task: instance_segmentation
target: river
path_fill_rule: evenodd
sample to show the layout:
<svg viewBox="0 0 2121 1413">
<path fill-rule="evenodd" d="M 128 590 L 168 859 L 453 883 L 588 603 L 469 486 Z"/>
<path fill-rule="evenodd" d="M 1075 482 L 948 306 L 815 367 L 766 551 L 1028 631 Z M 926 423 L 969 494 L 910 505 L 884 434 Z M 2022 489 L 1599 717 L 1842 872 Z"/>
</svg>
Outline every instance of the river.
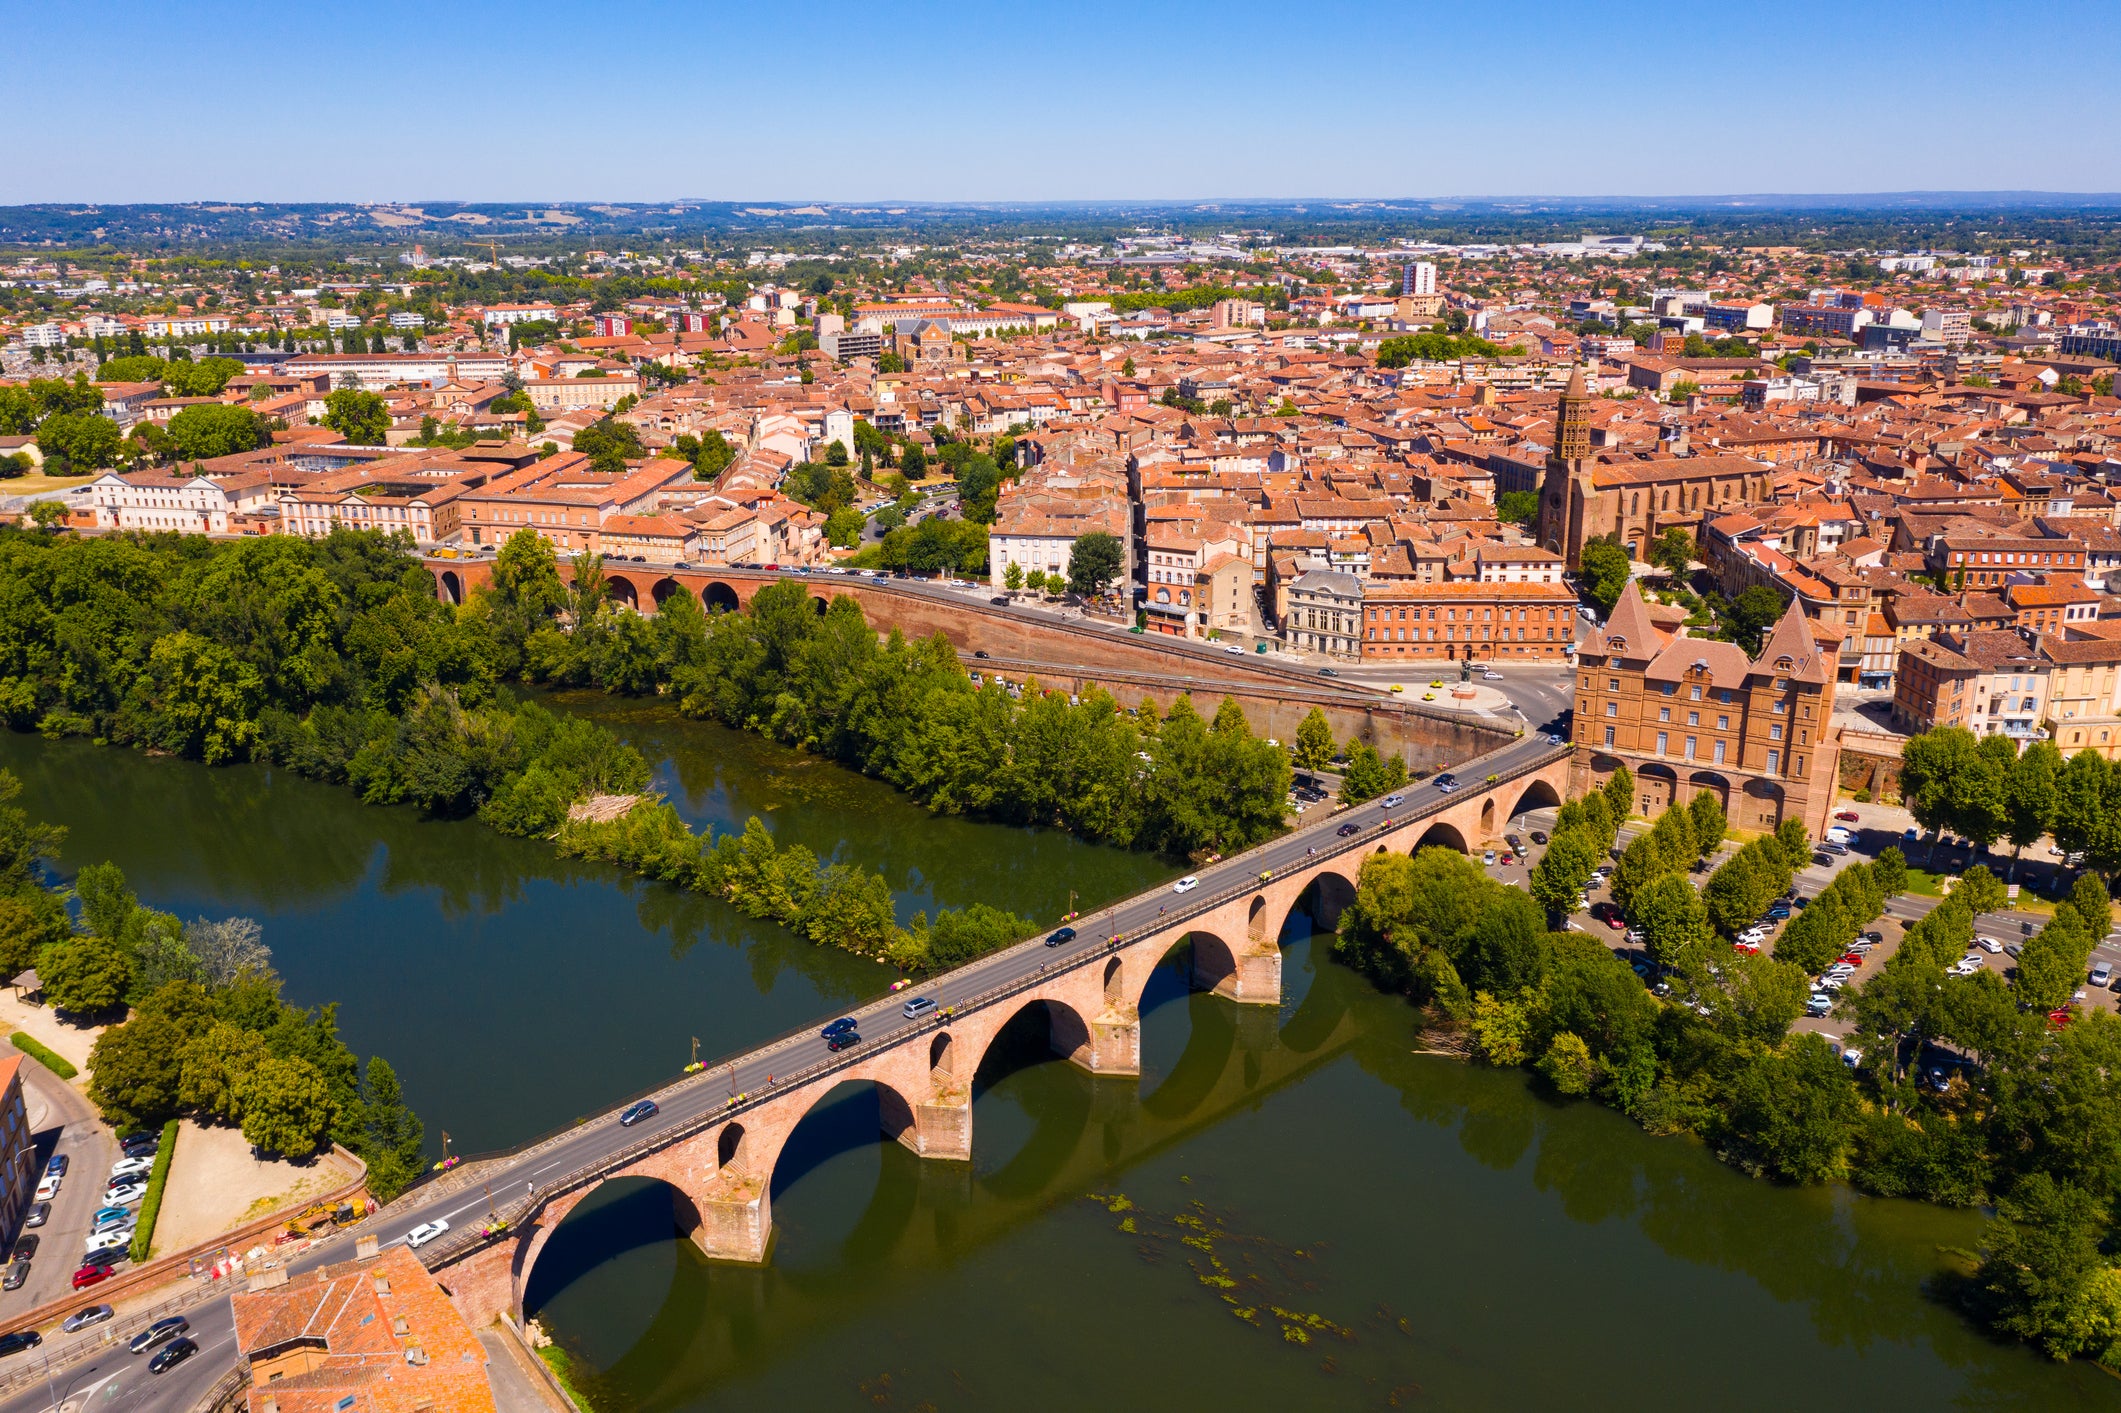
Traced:
<svg viewBox="0 0 2121 1413">
<path fill-rule="evenodd" d="M 1334 962 L 1299 913 L 1284 936 L 1286 993 L 1278 1012 L 1187 993 L 1174 965 L 1146 999 L 1140 1081 L 1096 1080 L 1045 1055 L 1035 1016 L 1025 1018 L 975 1081 L 973 1163 L 928 1165 L 877 1139 L 874 1096 L 858 1086 L 837 1091 L 798 1131 L 774 1180 L 775 1250 L 762 1271 L 710 1265 L 672 1235 L 667 1197 L 651 1183 L 612 1183 L 584 1202 L 546 1247 L 529 1291 L 531 1310 L 575 1360 L 599 1413 L 703 1409 L 1457 1408 L 2121 1407 L 2121 1382 L 1984 1338 L 1930 1291 L 1980 1229 L 1975 1214 L 1751 1182 L 1685 1141 L 1651 1138 L 1599 1105 L 1549 1102 L 1524 1077 L 1419 1054 L 1412 1014 Z M 338 1001 L 340 1028 L 357 1051 L 390 1056 L 435 1146 L 465 1152 L 513 1144 L 671 1074 L 690 1057 L 736 1050 L 880 989 L 890 973 L 693 898 L 461 822 L 432 822 L 264 767 L 208 768 L 75 742 L 0 733 L 0 763 L 24 779 L 26 808 L 69 829 L 60 868 L 113 859 L 147 902 L 183 915 L 258 917 L 292 1001 Z M 678 719 L 659 704 L 561 698 L 617 728 L 658 763 L 657 784 L 693 822 L 734 829 L 756 812 L 784 839 L 881 870 L 910 912 L 985 900 L 1045 919 L 1149 886 L 1174 872 L 1165 863 L 1052 834 L 932 817 L 876 783 L 746 735 Z"/>
</svg>

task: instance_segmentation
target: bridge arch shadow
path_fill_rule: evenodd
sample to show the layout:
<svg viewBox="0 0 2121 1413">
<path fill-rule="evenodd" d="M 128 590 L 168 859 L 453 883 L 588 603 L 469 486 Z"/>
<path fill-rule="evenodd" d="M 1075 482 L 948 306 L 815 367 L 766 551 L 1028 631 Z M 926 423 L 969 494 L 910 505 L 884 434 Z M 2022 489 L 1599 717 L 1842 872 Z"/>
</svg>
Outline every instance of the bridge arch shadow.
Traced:
<svg viewBox="0 0 2121 1413">
<path fill-rule="evenodd" d="M 1456 827 L 1446 822 L 1438 821 L 1430 826 L 1415 843 L 1409 853 L 1419 853 L 1423 848 L 1440 847 L 1453 849 L 1461 853 L 1471 853 L 1468 842 L 1462 832 Z"/>
<path fill-rule="evenodd" d="M 1017 1010 L 989 1042 L 972 1077 L 973 1163 L 981 1188 L 999 1197 L 1031 1197 L 1043 1191 L 1076 1153 L 1091 1113 L 1092 1079 L 1083 1068 L 1055 1061 L 1089 1047 L 1089 1028 L 1071 1006 L 1053 1001 L 1030 1001 Z"/>
<path fill-rule="evenodd" d="M 452 605 L 461 605 L 464 601 L 464 593 L 461 580 L 454 570 L 445 570 L 440 573 L 438 585 L 441 599 Z"/>
<path fill-rule="evenodd" d="M 1522 790 L 1506 818 L 1514 819 L 1533 809 L 1559 809 L 1562 803 L 1559 792 L 1544 779 L 1534 778 Z"/>
<path fill-rule="evenodd" d="M 717 580 L 707 583 L 701 593 L 702 608 L 710 614 L 718 612 L 736 612 L 739 607 L 739 599 L 735 589 L 725 582 Z"/>
<path fill-rule="evenodd" d="M 640 608 L 640 596 L 636 587 L 630 579 L 622 575 L 609 575 L 605 582 L 606 598 L 613 604 L 637 612 Z"/>
<path fill-rule="evenodd" d="M 814 1101 L 787 1136 L 773 1162 L 768 1188 L 775 1230 L 774 1265 L 796 1279 L 803 1269 L 872 1263 L 883 1260 L 917 1207 L 920 1159 L 896 1140 L 910 1131 L 915 1121 L 910 1103 L 890 1085 L 869 1079 L 838 1083 Z"/>
<path fill-rule="evenodd" d="M 600 1268 L 634 1252 L 688 1238 L 700 1225 L 701 1217 L 691 1198 L 675 1185 L 652 1177 L 624 1176 L 597 1183 L 552 1231 L 527 1271 L 518 1272 L 524 1313 L 531 1314 L 578 1281 L 593 1278 Z M 639 1269 L 629 1263 L 629 1275 Z"/>
</svg>

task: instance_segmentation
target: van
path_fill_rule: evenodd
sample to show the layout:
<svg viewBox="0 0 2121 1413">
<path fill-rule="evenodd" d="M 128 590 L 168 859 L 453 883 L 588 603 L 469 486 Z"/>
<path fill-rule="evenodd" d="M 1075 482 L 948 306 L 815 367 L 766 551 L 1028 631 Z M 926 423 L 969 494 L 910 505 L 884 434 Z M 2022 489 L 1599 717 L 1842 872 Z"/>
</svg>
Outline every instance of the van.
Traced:
<svg viewBox="0 0 2121 1413">
<path fill-rule="evenodd" d="M 903 1013 L 909 1019 L 917 1019 L 936 1010 L 936 1002 L 931 998 L 924 995 L 910 999 L 904 1006 Z"/>
</svg>

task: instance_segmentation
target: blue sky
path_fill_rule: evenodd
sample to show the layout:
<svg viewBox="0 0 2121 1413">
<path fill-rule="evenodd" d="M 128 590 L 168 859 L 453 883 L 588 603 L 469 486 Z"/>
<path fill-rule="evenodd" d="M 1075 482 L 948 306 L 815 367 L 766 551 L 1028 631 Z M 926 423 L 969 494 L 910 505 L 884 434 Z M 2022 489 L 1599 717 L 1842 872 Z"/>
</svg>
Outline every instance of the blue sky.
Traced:
<svg viewBox="0 0 2121 1413">
<path fill-rule="evenodd" d="M 2121 191 L 2121 2 L 1698 5 L 1314 0 L 1309 3 L 979 3 L 812 0 L 595 3 L 293 0 L 273 4 L 0 0 L 12 94 L 0 203 L 139 200 L 1042 199 L 1990 190 Z"/>
</svg>

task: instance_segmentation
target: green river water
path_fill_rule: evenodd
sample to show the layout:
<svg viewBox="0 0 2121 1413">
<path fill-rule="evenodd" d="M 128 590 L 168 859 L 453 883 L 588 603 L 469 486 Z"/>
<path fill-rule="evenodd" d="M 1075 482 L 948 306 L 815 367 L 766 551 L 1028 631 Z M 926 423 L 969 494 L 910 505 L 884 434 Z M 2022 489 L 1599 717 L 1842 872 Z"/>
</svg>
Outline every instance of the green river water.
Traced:
<svg viewBox="0 0 2121 1413">
<path fill-rule="evenodd" d="M 2038 1408 L 2121 1408 L 2121 1382 L 1987 1339 L 1935 1295 L 1953 1249 L 1977 1240 L 1977 1215 L 1752 1182 L 1685 1142 L 1651 1138 L 1600 1106 L 1548 1102 L 1523 1077 L 1420 1054 L 1412 1013 L 1333 962 L 1299 913 L 1285 936 L 1285 1000 L 1277 1013 L 1187 992 L 1175 961 L 1145 1001 L 1140 1081 L 1096 1080 L 1046 1055 L 1034 1015 L 1016 1022 L 975 1083 L 973 1163 L 932 1164 L 878 1140 L 874 1095 L 857 1085 L 834 1092 L 797 1131 L 773 1179 L 777 1243 L 764 1270 L 710 1265 L 673 1235 L 667 1194 L 651 1183 L 611 1183 L 580 1205 L 544 1250 L 528 1298 L 601 1413 L 685 1409 Z M 339 1001 L 340 1028 L 357 1051 L 390 1056 L 435 1146 L 465 1153 L 513 1144 L 677 1072 L 697 1036 L 707 1058 L 748 1046 L 882 988 L 891 975 L 876 964 L 805 945 L 729 910 L 464 823 L 360 806 L 349 792 L 258 767 L 221 769 L 0 732 L 0 762 L 25 780 L 25 806 L 70 830 L 60 867 L 114 859 L 146 902 L 183 914 L 257 916 L 294 1001 Z M 656 706 L 562 697 L 605 720 L 660 764 L 657 784 L 694 822 L 734 828 L 756 812 L 783 838 L 884 872 L 905 912 L 984 900 L 1044 919 L 1153 885 L 1176 871 L 1164 862 L 1044 833 L 932 817 L 875 782 Z"/>
</svg>

